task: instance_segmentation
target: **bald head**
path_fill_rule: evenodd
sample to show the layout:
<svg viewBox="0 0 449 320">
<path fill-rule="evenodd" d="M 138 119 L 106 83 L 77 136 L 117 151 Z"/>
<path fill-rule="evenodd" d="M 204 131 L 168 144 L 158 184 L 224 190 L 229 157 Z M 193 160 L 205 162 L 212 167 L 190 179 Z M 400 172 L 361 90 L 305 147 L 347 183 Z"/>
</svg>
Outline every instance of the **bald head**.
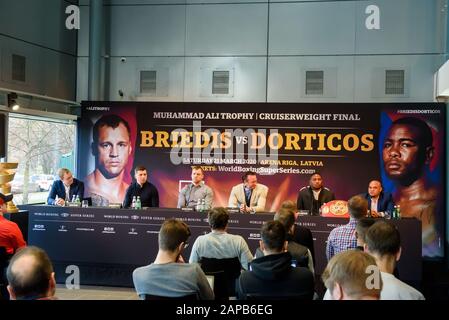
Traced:
<svg viewBox="0 0 449 320">
<path fill-rule="evenodd" d="M 53 296 L 55 291 L 55 284 L 53 268 L 50 260 L 47 254 L 42 249 L 30 246 L 32 247 L 26 247 L 18 251 L 11 260 L 7 270 L 8 290 L 12 299 L 36 299 L 46 297 Z"/>
<path fill-rule="evenodd" d="M 368 188 L 368 192 L 371 198 L 377 198 L 380 194 L 382 190 L 382 185 L 380 181 L 376 180 L 372 180 L 369 184 Z"/>
</svg>

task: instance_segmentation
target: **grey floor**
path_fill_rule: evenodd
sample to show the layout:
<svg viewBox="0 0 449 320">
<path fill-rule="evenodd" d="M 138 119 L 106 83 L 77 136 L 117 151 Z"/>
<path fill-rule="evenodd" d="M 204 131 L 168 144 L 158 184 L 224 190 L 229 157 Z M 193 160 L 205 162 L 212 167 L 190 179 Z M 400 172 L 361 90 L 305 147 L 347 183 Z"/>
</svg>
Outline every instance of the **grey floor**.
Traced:
<svg viewBox="0 0 449 320">
<path fill-rule="evenodd" d="M 78 290 L 71 290 L 67 289 L 64 285 L 57 285 L 56 293 L 56 297 L 61 300 L 138 300 L 138 296 L 133 288 L 108 287 L 94 286 L 83 286 Z"/>
</svg>

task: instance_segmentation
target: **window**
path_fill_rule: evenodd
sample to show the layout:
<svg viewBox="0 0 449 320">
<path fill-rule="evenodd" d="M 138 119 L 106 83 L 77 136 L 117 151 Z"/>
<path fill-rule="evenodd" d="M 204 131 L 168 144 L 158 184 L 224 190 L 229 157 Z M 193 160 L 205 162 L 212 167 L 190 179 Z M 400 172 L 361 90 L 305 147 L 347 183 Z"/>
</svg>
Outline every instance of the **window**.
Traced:
<svg viewBox="0 0 449 320">
<path fill-rule="evenodd" d="M 8 162 L 18 162 L 19 164 L 16 174 L 11 184 L 15 204 L 22 204 L 41 203 L 46 202 L 49 191 L 54 181 L 58 179 L 57 172 L 60 167 L 66 167 L 75 173 L 75 157 L 76 125 L 72 122 L 36 117 L 17 115 L 10 114 L 8 125 Z"/>
<path fill-rule="evenodd" d="M 306 71 L 306 95 L 323 95 L 324 91 L 324 72 L 322 71 Z"/>
</svg>

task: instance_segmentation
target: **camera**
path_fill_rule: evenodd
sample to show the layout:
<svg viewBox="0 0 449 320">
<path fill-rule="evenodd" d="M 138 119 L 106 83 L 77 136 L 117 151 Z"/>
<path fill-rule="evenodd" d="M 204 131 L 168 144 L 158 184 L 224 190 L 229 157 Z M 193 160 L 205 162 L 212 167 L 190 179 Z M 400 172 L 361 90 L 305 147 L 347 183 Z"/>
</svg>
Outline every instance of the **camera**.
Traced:
<svg viewBox="0 0 449 320">
<path fill-rule="evenodd" d="M 118 93 L 120 97 L 123 97 L 124 95 L 123 91 L 120 89 L 119 91 L 118 89 Z"/>
<path fill-rule="evenodd" d="M 125 57 L 122 57 L 120 58 L 121 62 L 124 62 L 122 63 L 126 62 L 126 58 Z"/>
</svg>

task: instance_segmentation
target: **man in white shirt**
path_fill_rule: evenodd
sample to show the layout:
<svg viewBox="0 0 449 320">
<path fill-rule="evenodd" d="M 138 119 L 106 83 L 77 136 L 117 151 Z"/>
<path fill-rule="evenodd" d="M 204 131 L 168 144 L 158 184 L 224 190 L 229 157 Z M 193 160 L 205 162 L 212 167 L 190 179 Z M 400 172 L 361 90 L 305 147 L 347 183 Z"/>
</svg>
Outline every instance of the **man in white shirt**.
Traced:
<svg viewBox="0 0 449 320">
<path fill-rule="evenodd" d="M 380 300 L 425 300 L 424 296 L 417 290 L 396 278 L 393 274 L 396 264 L 399 259 L 401 254 L 400 239 L 400 235 L 395 226 L 385 221 L 376 221 L 366 232 L 364 236 L 364 247 L 365 251 L 374 257 L 380 272 L 383 285 L 380 295 Z M 327 290 L 323 300 L 332 300 L 331 292 Z"/>
<path fill-rule="evenodd" d="M 399 261 L 401 253 L 400 236 L 399 232 L 395 226 L 385 221 L 378 221 L 369 228 L 365 236 L 365 243 L 364 247 L 365 251 L 374 257 L 377 265 L 380 269 L 383 286 L 381 293 L 381 300 L 425 300 L 424 296 L 417 290 L 396 278 L 393 274 L 397 261 Z"/>
<path fill-rule="evenodd" d="M 382 281 L 378 281 L 377 286 L 367 286 L 367 283 L 372 283 L 372 275 L 378 274 L 379 271 L 374 258 L 368 254 L 359 250 L 348 250 L 339 253 L 332 257 L 323 273 L 322 278 L 327 290 L 324 300 L 378 300 L 383 286 Z"/>
</svg>

